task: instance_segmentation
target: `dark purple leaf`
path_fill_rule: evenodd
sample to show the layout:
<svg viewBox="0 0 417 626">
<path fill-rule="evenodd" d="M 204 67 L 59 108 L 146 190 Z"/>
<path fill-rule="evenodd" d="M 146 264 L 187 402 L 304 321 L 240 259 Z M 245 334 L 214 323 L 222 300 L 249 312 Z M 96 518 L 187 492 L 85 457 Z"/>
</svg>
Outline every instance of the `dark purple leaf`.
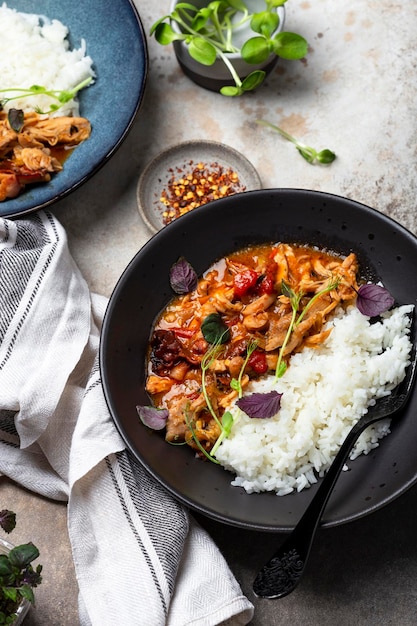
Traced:
<svg viewBox="0 0 417 626">
<path fill-rule="evenodd" d="M 139 406 L 139 404 L 136 408 L 139 416 L 144 425 L 154 430 L 161 430 L 165 428 L 169 413 L 167 409 L 159 409 L 154 407 L 148 406 Z"/>
<path fill-rule="evenodd" d="M 266 393 L 254 393 L 248 396 L 243 397 L 236 402 L 237 406 L 251 418 L 269 418 L 275 415 L 279 411 L 282 394 L 275 391 L 273 391 Z"/>
<path fill-rule="evenodd" d="M 388 291 L 382 286 L 374 284 L 365 284 L 360 287 L 358 291 L 357 302 L 357 307 L 362 314 L 371 317 L 377 316 L 391 308 L 395 302 L 394 299 Z"/>
<path fill-rule="evenodd" d="M 198 279 L 197 274 L 189 263 L 182 257 L 171 267 L 170 274 L 170 284 L 175 293 L 180 294 L 189 293 L 197 287 Z"/>
<path fill-rule="evenodd" d="M 11 128 L 16 132 L 20 132 L 23 127 L 24 123 L 24 113 L 22 109 L 17 109 L 11 108 L 8 113 L 8 121 Z"/>
<path fill-rule="evenodd" d="M 0 526 L 6 533 L 10 533 L 14 529 L 16 525 L 16 514 L 9 510 L 2 510 L 0 513 Z"/>
</svg>

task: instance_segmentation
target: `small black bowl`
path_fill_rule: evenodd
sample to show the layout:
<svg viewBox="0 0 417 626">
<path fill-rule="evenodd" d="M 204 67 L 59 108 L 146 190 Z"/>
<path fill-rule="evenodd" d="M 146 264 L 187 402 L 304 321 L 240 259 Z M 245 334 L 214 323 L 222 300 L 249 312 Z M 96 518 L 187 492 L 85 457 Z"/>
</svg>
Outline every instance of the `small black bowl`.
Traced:
<svg viewBox="0 0 417 626">
<path fill-rule="evenodd" d="M 169 281 L 169 269 L 179 256 L 185 256 L 200 276 L 216 259 L 250 244 L 282 241 L 314 245 L 344 254 L 357 252 L 363 274 L 372 279 L 380 278 L 399 303 L 417 304 L 417 238 L 399 224 L 375 210 L 348 199 L 324 193 L 305 190 L 272 189 L 241 193 L 213 202 L 187 214 L 160 231 L 138 252 L 121 277 L 110 300 L 103 324 L 100 351 L 100 363 L 105 396 L 115 423 L 128 447 L 149 472 L 186 506 L 224 523 L 264 531 L 287 531 L 293 528 L 316 491 L 316 487 L 282 497 L 269 493 L 248 495 L 243 489 L 231 486 L 232 474 L 214 464 L 196 459 L 188 446 L 170 446 L 165 442 L 163 433 L 149 430 L 138 420 L 136 404 L 150 404 L 145 389 L 147 347 L 154 320 L 173 296 Z M 360 518 L 390 502 L 417 481 L 417 429 L 415 425 L 417 396 L 415 392 L 401 419 L 393 425 L 392 433 L 371 453 L 350 463 L 350 471 L 342 473 L 325 511 L 323 525 L 330 527 Z"/>
</svg>

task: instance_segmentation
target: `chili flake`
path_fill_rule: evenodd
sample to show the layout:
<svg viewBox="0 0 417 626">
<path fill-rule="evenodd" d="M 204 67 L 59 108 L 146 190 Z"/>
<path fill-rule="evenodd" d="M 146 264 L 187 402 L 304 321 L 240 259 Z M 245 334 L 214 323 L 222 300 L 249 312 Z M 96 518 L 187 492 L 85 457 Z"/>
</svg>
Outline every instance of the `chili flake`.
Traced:
<svg viewBox="0 0 417 626">
<path fill-rule="evenodd" d="M 195 164 L 192 160 L 183 168 L 169 169 L 172 175 L 168 182 L 167 188 L 161 192 L 160 202 L 166 207 L 162 215 L 163 223 L 166 225 L 193 209 L 212 201 L 231 195 L 240 191 L 245 191 L 246 187 L 240 184 L 238 173 L 215 162 L 208 165 L 201 162 Z"/>
</svg>

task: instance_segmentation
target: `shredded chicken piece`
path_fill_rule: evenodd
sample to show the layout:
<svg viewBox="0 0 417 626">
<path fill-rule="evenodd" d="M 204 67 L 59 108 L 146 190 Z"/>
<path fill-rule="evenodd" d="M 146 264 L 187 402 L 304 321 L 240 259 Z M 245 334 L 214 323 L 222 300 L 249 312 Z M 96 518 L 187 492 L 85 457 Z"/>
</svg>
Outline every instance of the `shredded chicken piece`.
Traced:
<svg viewBox="0 0 417 626">
<path fill-rule="evenodd" d="M 15 197 L 24 189 L 25 185 L 50 181 L 52 175 L 62 170 L 62 160 L 54 155 L 54 150 L 59 150 L 61 157 L 65 150 L 70 150 L 90 137 L 92 127 L 86 118 L 65 116 L 53 118 L 48 118 L 33 112 L 25 113 L 23 127 L 17 131 L 10 126 L 7 113 L 0 111 L 0 201 Z"/>
<path fill-rule="evenodd" d="M 42 119 L 40 115 L 37 119 L 28 121 L 24 127 L 25 134 L 37 141 L 50 146 L 55 146 L 58 144 L 63 144 L 67 146 L 75 146 L 85 140 L 90 136 L 91 128 L 88 120 L 80 117 L 75 118 L 66 116 L 47 119 Z"/>
<path fill-rule="evenodd" d="M 17 177 L 15 173 L 7 171 L 0 171 L 0 200 L 7 198 L 13 198 L 18 196 L 22 188 L 22 186 L 19 182 Z"/>
<path fill-rule="evenodd" d="M 259 297 L 250 303 L 245 306 L 242 312 L 243 316 L 252 315 L 256 315 L 257 313 L 266 311 L 275 301 L 276 297 L 276 294 L 264 294 Z"/>
</svg>

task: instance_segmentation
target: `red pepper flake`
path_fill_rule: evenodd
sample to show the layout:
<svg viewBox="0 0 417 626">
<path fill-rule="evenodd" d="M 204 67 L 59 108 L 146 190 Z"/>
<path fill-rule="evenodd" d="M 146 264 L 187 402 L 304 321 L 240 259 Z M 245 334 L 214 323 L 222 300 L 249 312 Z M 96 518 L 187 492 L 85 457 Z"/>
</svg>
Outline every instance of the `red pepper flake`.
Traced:
<svg viewBox="0 0 417 626">
<path fill-rule="evenodd" d="M 168 182 L 167 188 L 162 191 L 160 201 L 165 207 L 162 216 L 165 225 L 195 208 L 214 200 L 247 190 L 240 182 L 238 174 L 230 168 L 225 167 L 216 162 L 205 164 L 201 162 L 195 164 L 192 159 L 184 168 L 169 169 L 172 175 Z"/>
</svg>

